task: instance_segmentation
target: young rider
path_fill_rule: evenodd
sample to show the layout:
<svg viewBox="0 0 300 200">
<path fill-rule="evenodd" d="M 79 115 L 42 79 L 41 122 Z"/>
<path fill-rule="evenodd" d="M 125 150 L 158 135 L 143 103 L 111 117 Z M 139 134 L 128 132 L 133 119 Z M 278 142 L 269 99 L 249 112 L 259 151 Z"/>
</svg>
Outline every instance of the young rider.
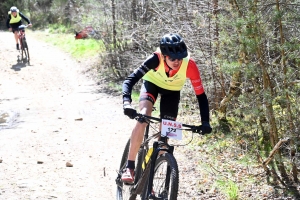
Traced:
<svg viewBox="0 0 300 200">
<path fill-rule="evenodd" d="M 29 19 L 22 14 L 17 8 L 18 7 L 13 6 L 12 8 L 11 6 L 9 13 L 8 11 L 8 16 L 6 24 L 7 28 L 14 33 L 14 37 L 16 42 L 16 46 L 17 50 L 19 50 L 18 35 L 18 28 L 21 24 L 22 26 L 22 19 L 24 19 L 28 24 L 28 26 L 32 26 L 32 25 Z"/>
<path fill-rule="evenodd" d="M 180 98 L 180 92 L 185 82 L 186 78 L 190 79 L 194 89 L 199 105 L 202 124 L 202 129 L 203 133 L 210 133 L 212 129 L 209 122 L 209 106 L 207 97 L 204 90 L 198 68 L 194 60 L 189 56 L 186 45 L 182 38 L 177 34 L 165 34 L 160 41 L 160 50 L 156 51 L 149 57 L 131 74 L 127 77 L 123 84 L 123 104 L 124 114 L 132 118 L 136 115 L 136 111 L 131 105 L 131 94 L 133 86 L 142 78 L 143 82 L 140 93 L 139 108 L 141 113 L 149 116 L 151 115 L 153 106 L 159 94 L 161 95 L 160 108 L 160 117 L 163 119 L 173 120 L 175 121 L 177 117 Z M 128 183 L 133 183 L 134 181 L 135 158 L 143 139 L 143 134 L 147 124 L 143 123 L 137 122 L 131 134 L 130 146 L 126 169 L 122 175 L 122 181 Z"/>
</svg>

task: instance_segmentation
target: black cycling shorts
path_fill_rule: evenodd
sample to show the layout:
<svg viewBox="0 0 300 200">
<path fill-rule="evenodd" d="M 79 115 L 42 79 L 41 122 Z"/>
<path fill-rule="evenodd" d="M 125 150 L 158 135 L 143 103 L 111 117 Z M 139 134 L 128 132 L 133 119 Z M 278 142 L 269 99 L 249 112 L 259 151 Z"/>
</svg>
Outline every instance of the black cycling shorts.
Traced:
<svg viewBox="0 0 300 200">
<path fill-rule="evenodd" d="M 141 88 L 140 95 L 140 101 L 147 100 L 153 103 L 154 106 L 159 93 L 161 97 L 160 102 L 160 116 L 162 119 L 175 120 L 176 120 L 178 113 L 178 109 L 180 98 L 180 91 L 174 91 L 163 89 L 152 83 L 144 80 Z"/>
<path fill-rule="evenodd" d="M 12 32 L 15 33 L 13 32 L 20 30 L 18 28 L 21 24 L 22 26 L 22 21 L 20 21 L 20 22 L 12 24 L 10 24 L 11 29 L 12 27 Z"/>
</svg>

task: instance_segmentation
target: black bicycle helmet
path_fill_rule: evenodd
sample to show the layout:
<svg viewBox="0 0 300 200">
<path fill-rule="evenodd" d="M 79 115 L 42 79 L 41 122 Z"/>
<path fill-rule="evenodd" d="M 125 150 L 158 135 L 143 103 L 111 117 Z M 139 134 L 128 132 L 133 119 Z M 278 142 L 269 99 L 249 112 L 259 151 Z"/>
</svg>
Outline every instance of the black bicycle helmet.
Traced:
<svg viewBox="0 0 300 200">
<path fill-rule="evenodd" d="M 17 7 L 13 6 L 10 8 L 11 13 L 12 12 L 17 12 L 18 11 Z"/>
<path fill-rule="evenodd" d="M 186 57 L 187 57 L 188 53 L 187 51 L 187 47 L 182 38 L 177 34 L 167 34 L 163 36 L 160 42 L 160 49 L 162 54 L 168 56 L 172 58 L 178 59 L 182 59 Z"/>
</svg>

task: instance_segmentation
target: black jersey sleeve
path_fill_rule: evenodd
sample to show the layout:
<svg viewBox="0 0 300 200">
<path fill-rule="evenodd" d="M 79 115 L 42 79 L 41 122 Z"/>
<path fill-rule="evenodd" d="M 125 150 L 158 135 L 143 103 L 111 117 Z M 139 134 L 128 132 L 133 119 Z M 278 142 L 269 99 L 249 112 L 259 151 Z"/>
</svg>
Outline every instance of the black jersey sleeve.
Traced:
<svg viewBox="0 0 300 200">
<path fill-rule="evenodd" d="M 201 93 L 203 94 L 197 95 L 197 97 L 198 101 L 200 110 L 201 121 L 203 122 L 204 121 L 209 122 L 209 106 L 208 99 L 205 93 Z"/>
<path fill-rule="evenodd" d="M 134 86 L 148 71 L 153 70 L 159 65 L 159 60 L 158 56 L 154 53 L 152 55 L 148 57 L 145 61 L 128 76 L 123 83 L 122 87 L 123 101 L 127 101 L 131 102 L 132 101 L 131 96 L 132 90 Z"/>
<path fill-rule="evenodd" d="M 9 14 L 7 18 L 6 24 L 7 28 L 11 28 L 10 27 L 9 23 L 11 19 L 11 15 Z"/>
<path fill-rule="evenodd" d="M 31 23 L 29 19 L 20 12 L 19 13 L 19 14 L 23 20 L 24 19 L 29 25 Z"/>
</svg>

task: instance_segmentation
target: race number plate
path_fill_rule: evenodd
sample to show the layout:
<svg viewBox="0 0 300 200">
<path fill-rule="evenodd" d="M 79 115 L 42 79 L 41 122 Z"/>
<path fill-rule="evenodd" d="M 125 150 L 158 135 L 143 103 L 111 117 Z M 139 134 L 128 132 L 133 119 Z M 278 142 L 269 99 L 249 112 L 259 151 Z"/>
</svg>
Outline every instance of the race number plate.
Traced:
<svg viewBox="0 0 300 200">
<path fill-rule="evenodd" d="M 162 122 L 162 127 L 161 134 L 162 136 L 166 136 L 170 138 L 178 140 L 182 140 L 182 132 L 181 127 L 182 129 L 182 123 L 174 121 L 168 120 L 163 119 Z"/>
</svg>

